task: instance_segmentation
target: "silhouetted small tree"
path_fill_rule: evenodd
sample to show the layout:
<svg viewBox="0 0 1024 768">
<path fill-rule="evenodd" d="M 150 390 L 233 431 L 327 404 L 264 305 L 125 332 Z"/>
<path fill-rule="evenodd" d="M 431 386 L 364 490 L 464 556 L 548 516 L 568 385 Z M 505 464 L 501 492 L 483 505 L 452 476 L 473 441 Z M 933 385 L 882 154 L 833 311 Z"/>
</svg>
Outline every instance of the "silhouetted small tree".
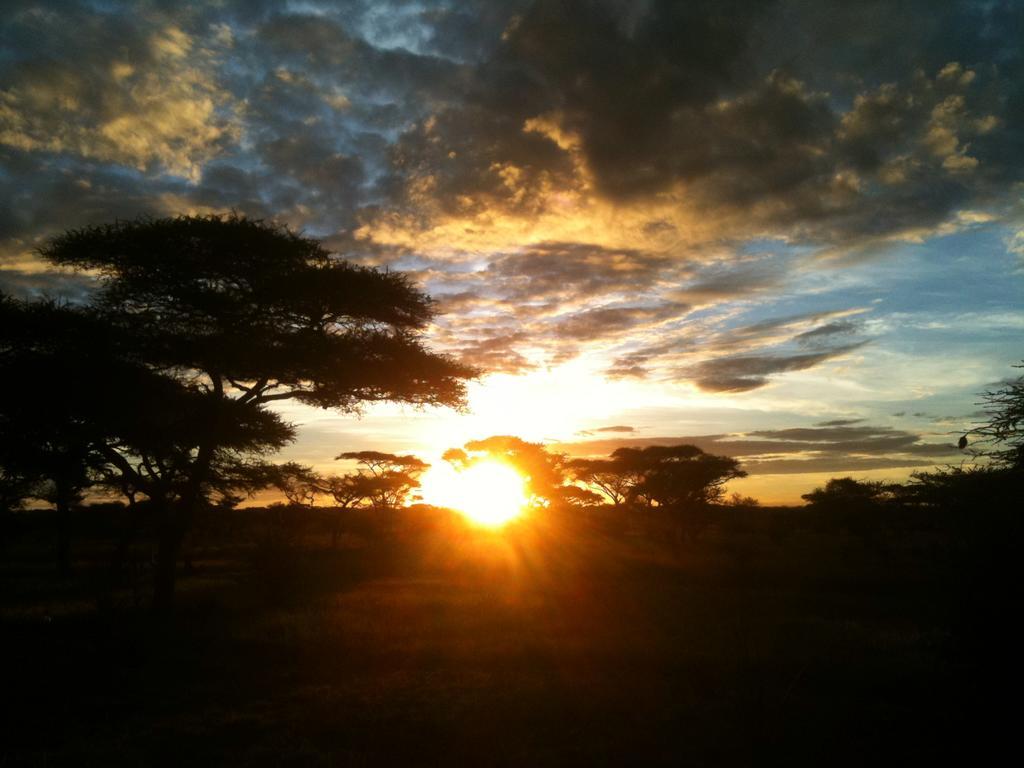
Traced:
<svg viewBox="0 0 1024 768">
<path fill-rule="evenodd" d="M 682 444 L 674 446 L 651 446 L 643 448 L 620 448 L 613 452 L 612 459 L 624 472 L 635 477 L 629 491 L 630 500 L 637 503 L 681 510 L 695 510 L 719 501 L 723 497 L 725 485 L 731 480 L 747 476 L 736 459 L 705 453 L 695 446 Z"/>
<path fill-rule="evenodd" d="M 755 508 L 760 506 L 759 500 L 752 496 L 745 496 L 737 492 L 733 492 L 724 502 L 727 506 L 740 509 L 747 508 Z"/>
<path fill-rule="evenodd" d="M 811 511 L 821 513 L 815 522 L 818 528 L 827 530 L 834 527 L 846 531 L 861 540 L 864 545 L 885 551 L 885 541 L 897 509 L 902 502 L 904 495 L 900 486 L 879 481 L 858 480 L 848 477 L 831 479 L 822 487 L 802 496 Z"/>
<path fill-rule="evenodd" d="M 290 504 L 296 507 L 313 507 L 318 496 L 325 493 L 326 479 L 310 468 L 293 463 L 277 465 L 273 485 L 282 492 Z"/>
<path fill-rule="evenodd" d="M 893 491 L 890 485 L 880 481 L 857 480 L 850 477 L 834 478 L 827 481 L 826 485 L 801 496 L 813 508 L 828 512 L 859 512 L 875 509 L 892 498 Z"/>
<path fill-rule="evenodd" d="M 708 524 L 708 506 L 721 500 L 726 482 L 746 475 L 736 459 L 705 453 L 695 446 L 682 444 L 674 446 L 651 446 L 643 448 L 619 448 L 607 459 L 578 460 L 570 463 L 569 468 L 575 478 L 596 488 L 617 506 L 639 509 L 658 510 L 667 514 L 656 516 L 672 524 L 677 543 L 684 538 L 693 539 Z"/>
<path fill-rule="evenodd" d="M 588 489 L 573 485 L 568 485 L 560 489 L 560 497 L 563 502 L 571 507 L 586 508 L 598 506 L 602 503 L 602 495 Z"/>
<path fill-rule="evenodd" d="M 360 478 L 350 480 L 347 488 L 342 484 L 342 491 L 362 493 L 362 499 L 368 499 L 372 506 L 383 509 L 393 509 L 401 506 L 407 502 L 414 491 L 420 487 L 419 478 L 430 465 L 413 455 L 398 455 L 375 451 L 358 451 L 339 454 L 335 459 L 357 461 L 361 468 Z"/>
<path fill-rule="evenodd" d="M 981 405 L 986 413 L 986 421 L 969 432 L 978 440 L 975 450 L 982 455 L 990 457 L 996 467 L 1015 470 L 1024 470 L 1024 376 L 1005 383 L 999 388 L 982 393 Z M 1015 367 L 1022 368 L 1024 364 Z"/>
<path fill-rule="evenodd" d="M 624 462 L 613 459 L 588 459 L 573 459 L 567 466 L 571 477 L 595 489 L 601 494 L 615 507 L 620 507 L 630 498 L 632 490 L 642 478 L 641 474 Z"/>
<path fill-rule="evenodd" d="M 373 494 L 373 477 L 360 472 L 355 472 L 342 475 L 328 475 L 323 478 L 322 492 L 331 496 L 335 503 L 335 509 L 331 511 L 329 522 L 329 530 L 331 538 L 331 547 L 336 549 L 340 535 L 342 519 L 340 514 L 347 510 L 357 508 L 369 502 Z"/>
</svg>

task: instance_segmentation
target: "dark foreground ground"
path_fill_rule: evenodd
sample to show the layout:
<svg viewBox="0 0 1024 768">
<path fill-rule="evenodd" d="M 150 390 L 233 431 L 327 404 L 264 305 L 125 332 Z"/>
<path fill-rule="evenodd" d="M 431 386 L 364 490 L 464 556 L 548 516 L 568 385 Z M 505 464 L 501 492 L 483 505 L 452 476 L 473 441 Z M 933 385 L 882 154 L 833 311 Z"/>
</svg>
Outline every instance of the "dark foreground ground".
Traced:
<svg viewBox="0 0 1024 768">
<path fill-rule="evenodd" d="M 875 545 L 843 535 L 729 536 L 713 530 L 680 551 L 626 532 L 613 535 L 584 526 L 551 524 L 496 534 L 472 534 L 453 526 L 345 535 L 333 551 L 325 538 L 306 534 L 285 545 L 247 540 L 196 547 L 180 585 L 179 609 L 171 621 L 155 618 L 144 604 L 145 572 L 132 565 L 113 594 L 103 592 L 109 540 L 78 536 L 75 578 L 61 581 L 52 575 L 46 528 L 28 528 L 7 544 L 2 567 L 2 693 L 7 713 L 0 724 L 0 765 L 304 765 L 827 765 L 984 763 L 1002 747 L 1013 711 L 995 697 L 1011 680 L 994 656 L 1013 622 L 992 626 L 993 610 L 978 608 L 976 581 L 947 543 L 923 535 Z"/>
</svg>

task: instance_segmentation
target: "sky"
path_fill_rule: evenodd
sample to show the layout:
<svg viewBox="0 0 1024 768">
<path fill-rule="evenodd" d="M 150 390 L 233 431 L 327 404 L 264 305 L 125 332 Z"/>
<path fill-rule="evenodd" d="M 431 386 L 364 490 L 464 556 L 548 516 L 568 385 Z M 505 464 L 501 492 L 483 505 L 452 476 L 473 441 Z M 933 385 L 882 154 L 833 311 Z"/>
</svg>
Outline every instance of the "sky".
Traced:
<svg viewBox="0 0 1024 768">
<path fill-rule="evenodd" d="M 379 405 L 355 416 L 284 405 L 300 436 L 281 456 L 332 471 L 337 452 L 369 448 L 436 456 L 444 449 L 493 434 L 514 434 L 575 455 L 605 455 L 619 446 L 686 442 L 740 459 L 751 475 L 730 488 L 769 503 L 791 502 L 832 476 L 903 479 L 913 471 L 963 461 L 952 443 L 979 419 L 979 393 L 1015 376 L 1024 343 L 1024 2 L 791 0 L 456 2 L 6 2 L 0 39 L 0 289 L 21 297 L 86 295 L 89 277 L 52 271 L 33 250 L 63 229 L 141 215 L 234 212 L 286 223 L 352 260 L 408 272 L 438 303 L 439 317 L 426 336 L 431 345 L 475 364 L 486 374 L 471 386 L 468 414 Z"/>
</svg>

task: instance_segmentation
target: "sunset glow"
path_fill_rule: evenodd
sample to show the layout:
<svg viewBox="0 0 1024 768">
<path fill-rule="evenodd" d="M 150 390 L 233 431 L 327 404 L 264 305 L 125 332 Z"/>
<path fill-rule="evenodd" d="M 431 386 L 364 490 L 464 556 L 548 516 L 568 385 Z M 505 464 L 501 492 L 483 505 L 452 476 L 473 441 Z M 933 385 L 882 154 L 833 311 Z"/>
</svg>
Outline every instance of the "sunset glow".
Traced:
<svg viewBox="0 0 1024 768">
<path fill-rule="evenodd" d="M 496 528 L 505 525 L 522 514 L 528 502 L 525 490 L 523 476 L 506 464 L 494 461 L 481 461 L 463 470 L 458 470 L 444 462 L 435 463 L 421 479 L 423 500 L 427 503 L 455 510 L 477 525 Z"/>
<path fill-rule="evenodd" d="M 976 394 L 1009 377 L 1021 351 L 1024 241 L 1020 18 L 1020 2 L 873 3 L 871 14 L 837 1 L 755 3 L 758 12 L 720 11 L 718 3 L 517 0 L 501 3 L 346 2 L 334 3 L 190 3 L 178 10 L 134 4 L 69 2 L 75 22 L 26 4 L 10 21 L 0 99 L 0 183 L 13 217 L 0 228 L 0 292 L 22 299 L 58 297 L 76 302 L 96 288 L 96 273 L 64 270 L 41 259 L 36 247 L 62 230 L 136 217 L 237 213 L 291 227 L 319 240 L 332 257 L 400 274 L 432 299 L 436 314 L 422 332 L 429 347 L 481 372 L 468 386 L 465 410 L 409 409 L 384 399 L 366 405 L 358 422 L 304 400 L 274 397 L 272 409 L 299 429 L 279 458 L 330 473 L 339 450 L 376 450 L 427 456 L 487 435 L 512 435 L 578 456 L 602 457 L 619 448 L 686 443 L 743 461 L 745 494 L 794 505 L 822 476 L 847 475 L 885 481 L 961 460 L 955 438 L 974 427 Z"/>
</svg>

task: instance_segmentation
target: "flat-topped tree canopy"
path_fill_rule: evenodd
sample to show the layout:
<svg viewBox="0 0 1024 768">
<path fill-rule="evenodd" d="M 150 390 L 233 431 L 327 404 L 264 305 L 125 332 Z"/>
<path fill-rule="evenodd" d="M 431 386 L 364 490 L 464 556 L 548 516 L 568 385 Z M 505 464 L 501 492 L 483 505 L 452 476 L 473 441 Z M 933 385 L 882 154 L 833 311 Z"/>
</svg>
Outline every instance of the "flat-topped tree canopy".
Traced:
<svg viewBox="0 0 1024 768">
<path fill-rule="evenodd" d="M 434 303 L 402 274 L 356 265 L 330 254 L 316 240 L 299 235 L 282 226 L 239 216 L 211 215 L 125 221 L 73 230 L 57 237 L 39 251 L 54 264 L 96 271 L 100 285 L 95 303 L 115 321 L 132 327 L 154 366 L 206 374 L 212 388 L 232 387 L 254 402 L 294 398 L 317 406 L 351 410 L 368 401 L 396 401 L 428 405 L 462 406 L 465 399 L 464 381 L 476 372 L 425 347 L 420 336 L 434 315 Z"/>
<path fill-rule="evenodd" d="M 357 461 L 373 474 L 378 474 L 389 470 L 421 473 L 431 466 L 418 457 L 411 455 L 399 455 L 371 450 L 344 452 L 336 456 L 335 460 L 344 460 Z"/>
<path fill-rule="evenodd" d="M 720 501 L 725 485 L 730 480 L 745 477 L 747 473 L 740 468 L 738 460 L 730 457 L 708 454 L 688 443 L 671 446 L 650 446 L 642 448 L 619 448 L 612 453 L 610 460 L 624 472 L 634 476 L 629 492 L 630 498 L 645 500 L 670 508 L 692 507 Z"/>
<path fill-rule="evenodd" d="M 169 493 L 177 472 L 191 462 L 193 447 L 215 437 L 218 451 L 213 464 L 236 461 L 237 456 L 275 452 L 293 438 L 293 428 L 274 413 L 237 400 L 224 400 L 172 377 L 168 377 L 121 353 L 134 347 L 104 321 L 102 315 L 89 308 L 46 302 L 25 303 L 0 296 L 0 425 L 4 432 L 0 447 L 0 460 L 34 464 L 42 474 L 52 480 L 53 466 L 71 462 L 86 484 L 84 473 L 115 462 L 125 468 L 132 488 L 152 494 L 158 484 Z"/>
</svg>

